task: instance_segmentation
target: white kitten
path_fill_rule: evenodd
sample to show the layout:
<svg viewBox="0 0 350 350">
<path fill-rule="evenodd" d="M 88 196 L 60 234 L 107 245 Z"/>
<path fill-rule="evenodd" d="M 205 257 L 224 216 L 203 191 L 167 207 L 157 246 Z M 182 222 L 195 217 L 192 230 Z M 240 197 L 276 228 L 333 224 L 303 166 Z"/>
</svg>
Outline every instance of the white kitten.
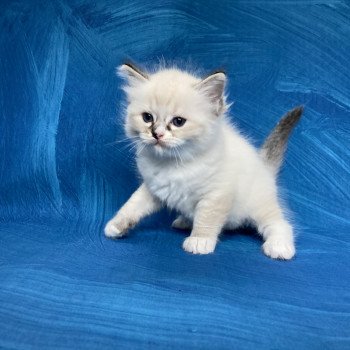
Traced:
<svg viewBox="0 0 350 350">
<path fill-rule="evenodd" d="M 275 178 L 281 163 L 289 133 L 301 116 L 302 108 L 298 107 L 287 114 L 277 126 L 266 141 L 262 149 L 258 151 L 230 124 L 225 116 L 228 107 L 224 93 L 226 78 L 224 73 L 218 72 L 202 80 L 185 72 L 175 69 L 162 69 L 151 75 L 146 74 L 130 64 L 124 64 L 119 69 L 119 73 L 128 81 L 124 89 L 128 99 L 126 130 L 129 137 L 134 138 L 138 144 L 137 161 L 138 168 L 143 178 L 143 183 L 116 215 L 106 224 L 105 235 L 114 238 L 121 237 L 142 218 L 158 210 L 164 205 L 177 211 L 181 214 L 173 223 L 173 227 L 184 229 L 192 228 L 191 235 L 184 240 L 183 247 L 186 251 L 197 254 L 206 254 L 214 251 L 219 235 L 223 228 L 233 229 L 248 222 L 254 224 L 264 240 L 263 249 L 264 253 L 272 258 L 290 259 L 295 255 L 295 250 L 292 227 L 286 220 L 277 196 L 277 190 Z"/>
</svg>

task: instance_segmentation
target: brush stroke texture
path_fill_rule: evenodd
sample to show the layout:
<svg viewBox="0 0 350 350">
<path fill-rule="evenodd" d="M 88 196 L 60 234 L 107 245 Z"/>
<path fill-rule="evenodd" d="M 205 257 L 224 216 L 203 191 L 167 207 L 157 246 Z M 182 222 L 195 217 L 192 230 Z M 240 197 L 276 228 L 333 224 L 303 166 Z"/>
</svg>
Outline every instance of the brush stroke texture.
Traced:
<svg viewBox="0 0 350 350">
<path fill-rule="evenodd" d="M 350 269 L 349 265 L 350 143 L 350 7 L 348 1 L 222 1 L 218 7 L 217 1 L 103 1 L 56 0 L 52 1 L 1 1 L 0 9 L 0 347 L 12 349 L 158 349 L 236 349 L 345 349 L 350 347 Z M 180 249 L 185 235 L 169 228 L 173 214 L 164 212 L 143 222 L 127 239 L 116 242 L 104 239 L 102 232 L 103 224 L 134 190 L 138 183 L 131 150 L 123 142 L 113 143 L 123 139 L 121 82 L 114 74 L 114 68 L 128 57 L 149 66 L 164 59 L 207 72 L 223 66 L 228 72 L 230 98 L 235 101 L 231 119 L 259 145 L 281 115 L 294 105 L 305 104 L 305 115 L 292 136 L 281 177 L 285 197 L 292 211 L 298 234 L 298 257 L 290 262 L 271 261 L 261 254 L 259 239 L 251 232 L 244 230 L 225 235 L 213 256 L 189 256 Z"/>
</svg>

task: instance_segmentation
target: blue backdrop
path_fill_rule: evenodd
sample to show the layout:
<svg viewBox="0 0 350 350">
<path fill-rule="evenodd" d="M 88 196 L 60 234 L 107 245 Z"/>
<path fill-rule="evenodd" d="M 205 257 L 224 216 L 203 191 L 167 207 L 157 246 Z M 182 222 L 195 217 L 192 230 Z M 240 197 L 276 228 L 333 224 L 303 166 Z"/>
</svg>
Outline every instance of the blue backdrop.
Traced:
<svg viewBox="0 0 350 350">
<path fill-rule="evenodd" d="M 348 1 L 191 1 L 187 0 L 123 1 L 2 1 L 0 7 L 0 347 L 12 349 L 193 349 L 350 349 L 349 187 L 350 149 L 350 6 Z M 139 181 L 132 152 L 124 143 L 112 143 L 123 138 L 121 81 L 115 75 L 115 67 L 130 57 L 148 68 L 163 59 L 207 71 L 223 67 L 228 71 L 230 99 L 234 101 L 231 118 L 258 146 L 282 114 L 295 105 L 305 104 L 305 115 L 292 136 L 280 180 L 298 234 L 296 259 L 289 262 L 272 261 L 261 254 L 261 240 L 251 232 L 241 230 L 223 235 L 214 255 L 190 256 L 180 248 L 186 234 L 169 228 L 174 213 L 163 212 L 144 221 L 127 239 L 112 241 L 103 237 L 104 224 L 135 189 Z"/>
</svg>

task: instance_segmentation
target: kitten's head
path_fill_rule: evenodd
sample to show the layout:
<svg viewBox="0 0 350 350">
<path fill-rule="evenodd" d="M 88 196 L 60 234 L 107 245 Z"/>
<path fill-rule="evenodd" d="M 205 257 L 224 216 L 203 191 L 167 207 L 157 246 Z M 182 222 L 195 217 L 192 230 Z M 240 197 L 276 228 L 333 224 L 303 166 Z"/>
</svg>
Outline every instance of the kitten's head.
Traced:
<svg viewBox="0 0 350 350">
<path fill-rule="evenodd" d="M 194 150 L 203 149 L 206 145 L 215 135 L 215 127 L 220 116 L 224 114 L 227 109 L 226 101 L 224 93 L 226 80 L 224 72 L 217 72 L 202 80 L 186 72 L 176 69 L 162 69 L 152 74 L 144 73 L 133 65 L 125 64 L 118 68 L 119 74 L 126 80 L 127 84 L 124 88 L 128 99 L 127 116 L 125 126 L 127 135 L 137 139 L 143 148 L 159 156 L 175 157 L 179 154 L 194 153 Z"/>
</svg>

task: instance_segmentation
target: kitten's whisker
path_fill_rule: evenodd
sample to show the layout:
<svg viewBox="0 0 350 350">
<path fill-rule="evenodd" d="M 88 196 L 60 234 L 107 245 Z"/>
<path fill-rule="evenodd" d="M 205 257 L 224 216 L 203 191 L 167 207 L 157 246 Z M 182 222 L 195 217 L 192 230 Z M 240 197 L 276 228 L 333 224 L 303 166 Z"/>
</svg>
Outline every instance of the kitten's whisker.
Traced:
<svg viewBox="0 0 350 350">
<path fill-rule="evenodd" d="M 136 149 L 137 151 L 137 147 L 140 145 L 138 144 L 133 144 L 129 149 L 130 153 L 132 151 L 133 153 Z"/>
<path fill-rule="evenodd" d="M 114 145 L 120 143 L 133 141 L 134 140 L 138 138 L 135 137 L 128 137 L 120 140 L 116 140 L 112 142 L 104 144 L 106 145 L 104 146 Z"/>
<path fill-rule="evenodd" d="M 133 140 L 134 139 L 128 138 L 126 138 L 121 140 L 117 140 L 113 143 L 118 143 L 129 142 Z"/>
<path fill-rule="evenodd" d="M 142 148 L 139 148 L 136 152 L 137 155 L 141 155 L 140 154 L 144 149 L 146 146 L 146 144 L 142 144 L 141 147 Z"/>
<path fill-rule="evenodd" d="M 130 150 L 132 149 L 139 144 L 139 140 L 135 140 L 137 141 L 133 141 L 129 144 L 122 146 L 121 149 L 125 150 L 129 149 Z"/>
<path fill-rule="evenodd" d="M 184 163 L 179 150 L 178 151 L 178 146 L 177 146 L 174 148 L 179 156 L 180 160 L 182 165 L 184 165 Z"/>
<path fill-rule="evenodd" d="M 139 140 L 135 140 L 137 141 L 133 141 L 129 144 L 125 145 L 117 150 L 122 151 L 126 151 L 133 152 L 136 147 L 137 149 L 137 147 L 139 144 L 140 143 Z"/>
<path fill-rule="evenodd" d="M 174 155 L 176 162 L 178 168 L 179 166 L 176 154 L 176 153 L 172 151 L 175 149 L 171 149 L 171 151 Z"/>
<path fill-rule="evenodd" d="M 176 148 L 172 148 L 172 150 L 174 150 L 175 159 L 177 160 L 178 156 Z M 179 166 L 179 164 L 177 161 L 177 166 Z"/>
</svg>

